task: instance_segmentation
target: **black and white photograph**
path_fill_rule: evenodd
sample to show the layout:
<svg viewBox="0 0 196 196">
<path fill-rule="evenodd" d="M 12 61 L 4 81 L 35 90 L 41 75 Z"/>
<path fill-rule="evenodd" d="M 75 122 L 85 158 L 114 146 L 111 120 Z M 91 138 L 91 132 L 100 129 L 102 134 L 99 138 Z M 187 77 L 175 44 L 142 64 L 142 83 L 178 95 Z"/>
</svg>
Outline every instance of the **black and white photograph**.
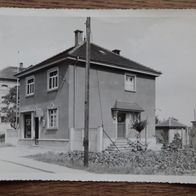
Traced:
<svg viewBox="0 0 196 196">
<path fill-rule="evenodd" d="M 55 180 L 106 181 L 196 183 L 196 54 L 196 10 L 129 10 L 123 11 L 85 10 L 45 10 L 0 8 L 0 180 Z"/>
</svg>

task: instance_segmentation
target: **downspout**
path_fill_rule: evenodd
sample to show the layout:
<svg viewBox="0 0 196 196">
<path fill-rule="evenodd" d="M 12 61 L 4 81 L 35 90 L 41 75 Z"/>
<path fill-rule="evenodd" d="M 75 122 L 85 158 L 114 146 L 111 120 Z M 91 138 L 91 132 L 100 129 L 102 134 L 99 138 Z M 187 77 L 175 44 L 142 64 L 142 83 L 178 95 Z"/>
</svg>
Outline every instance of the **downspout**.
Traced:
<svg viewBox="0 0 196 196">
<path fill-rule="evenodd" d="M 76 58 L 75 64 L 74 62 L 74 66 L 73 69 L 74 67 L 73 74 L 73 128 L 75 128 L 75 111 L 76 97 L 76 91 L 75 93 L 76 89 L 76 65 L 79 59 L 78 55 Z"/>
</svg>

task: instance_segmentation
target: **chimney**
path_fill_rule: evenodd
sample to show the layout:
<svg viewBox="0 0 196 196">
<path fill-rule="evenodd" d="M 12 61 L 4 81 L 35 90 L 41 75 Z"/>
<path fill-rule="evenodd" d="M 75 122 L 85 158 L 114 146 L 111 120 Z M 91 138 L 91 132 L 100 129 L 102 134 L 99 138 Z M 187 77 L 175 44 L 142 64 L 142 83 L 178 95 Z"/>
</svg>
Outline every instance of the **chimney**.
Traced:
<svg viewBox="0 0 196 196">
<path fill-rule="evenodd" d="M 83 31 L 79 30 L 76 30 L 74 31 L 75 35 L 75 46 L 76 46 L 80 45 L 83 41 Z"/>
<path fill-rule="evenodd" d="M 115 49 L 113 50 L 112 51 L 112 52 L 118 55 L 120 55 L 120 50 L 119 49 Z"/>
<path fill-rule="evenodd" d="M 19 72 L 22 71 L 23 67 L 23 63 L 21 62 L 20 61 L 19 68 Z"/>
</svg>

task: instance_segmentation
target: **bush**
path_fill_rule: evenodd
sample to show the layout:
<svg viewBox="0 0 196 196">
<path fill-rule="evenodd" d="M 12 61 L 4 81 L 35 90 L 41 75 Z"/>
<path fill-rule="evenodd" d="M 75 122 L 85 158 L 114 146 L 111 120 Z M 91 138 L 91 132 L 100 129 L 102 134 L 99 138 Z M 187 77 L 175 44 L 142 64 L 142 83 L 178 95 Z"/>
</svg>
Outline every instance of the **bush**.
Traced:
<svg viewBox="0 0 196 196">
<path fill-rule="evenodd" d="M 177 151 L 173 151 L 169 149 L 164 149 L 160 152 L 155 152 L 150 150 L 142 151 L 119 152 L 115 152 L 107 153 L 109 152 L 97 153 L 89 153 L 89 166 L 86 170 L 98 173 L 110 173 L 133 174 L 146 174 L 173 175 L 185 175 L 183 174 L 196 175 L 196 151 L 190 148 L 186 149 L 182 149 Z M 30 157 L 32 158 L 43 161 L 57 164 L 79 169 L 85 169 L 83 163 L 84 153 L 80 151 L 76 151 L 68 153 L 51 153 L 53 152 L 43 154 L 33 155 Z"/>
<path fill-rule="evenodd" d="M 174 137 L 171 143 L 166 146 L 164 146 L 162 147 L 172 151 L 179 151 L 177 150 L 182 149 L 182 140 L 179 134 L 180 133 L 176 133 L 174 136 Z"/>
<path fill-rule="evenodd" d="M 130 151 L 136 152 L 137 151 L 146 151 L 147 150 L 147 146 L 142 144 L 141 142 L 137 141 L 136 142 L 128 141 L 130 149 Z"/>
</svg>

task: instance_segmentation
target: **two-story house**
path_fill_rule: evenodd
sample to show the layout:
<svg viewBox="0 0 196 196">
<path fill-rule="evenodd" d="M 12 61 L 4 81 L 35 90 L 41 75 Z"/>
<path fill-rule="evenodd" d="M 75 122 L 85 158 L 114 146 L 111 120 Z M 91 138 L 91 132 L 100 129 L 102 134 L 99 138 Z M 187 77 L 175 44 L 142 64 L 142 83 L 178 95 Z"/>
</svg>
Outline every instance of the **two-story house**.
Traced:
<svg viewBox="0 0 196 196">
<path fill-rule="evenodd" d="M 36 65 L 29 67 L 17 74 L 20 81 L 20 142 L 27 143 L 43 143 L 51 145 L 62 144 L 66 146 L 68 150 L 75 149 L 71 143 L 74 136 L 76 140 L 84 134 L 78 134 L 79 130 L 84 130 L 84 106 L 85 84 L 85 72 L 86 44 L 83 40 L 83 32 L 79 30 L 75 30 L 75 46 L 68 49 Z M 90 69 L 90 113 L 89 126 L 91 131 L 97 133 L 97 128 L 103 125 L 104 129 L 103 138 L 109 138 L 114 141 L 120 138 L 135 137 L 130 125 L 137 118 L 148 120 L 148 125 L 147 136 L 149 140 L 155 136 L 155 80 L 161 73 L 121 56 L 118 49 L 111 51 L 92 43 L 90 45 L 91 52 Z M 90 135 L 90 149 L 93 149 L 91 139 L 95 141 L 97 136 Z M 78 148 L 82 148 L 82 141 L 81 139 Z M 103 149 L 109 145 L 109 143 L 104 145 Z M 71 134 L 74 129 L 76 134 Z"/>
</svg>

